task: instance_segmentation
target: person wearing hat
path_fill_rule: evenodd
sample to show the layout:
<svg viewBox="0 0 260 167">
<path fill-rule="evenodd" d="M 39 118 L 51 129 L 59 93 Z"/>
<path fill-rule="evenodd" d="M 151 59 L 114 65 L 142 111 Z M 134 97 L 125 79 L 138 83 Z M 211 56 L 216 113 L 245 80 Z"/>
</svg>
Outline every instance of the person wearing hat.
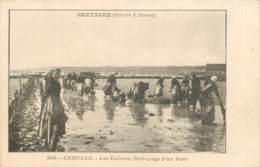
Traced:
<svg viewBox="0 0 260 167">
<path fill-rule="evenodd" d="M 214 122 L 215 118 L 215 101 L 214 99 L 215 95 L 218 99 L 222 107 L 220 108 L 223 108 L 222 102 L 219 93 L 218 88 L 216 84 L 218 78 L 216 77 L 218 76 L 211 76 L 210 81 L 209 81 L 203 85 L 202 85 L 201 89 L 201 93 L 200 102 L 202 109 L 202 124 L 211 124 Z M 225 117 L 223 115 L 223 117 L 225 121 Z"/>
</svg>

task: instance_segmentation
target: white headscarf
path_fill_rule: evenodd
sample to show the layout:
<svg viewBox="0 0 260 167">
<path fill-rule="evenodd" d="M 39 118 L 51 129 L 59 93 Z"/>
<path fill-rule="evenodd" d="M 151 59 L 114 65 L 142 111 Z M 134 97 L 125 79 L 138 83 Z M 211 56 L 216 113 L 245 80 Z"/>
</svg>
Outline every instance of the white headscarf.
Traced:
<svg viewBox="0 0 260 167">
<path fill-rule="evenodd" d="M 216 82 L 218 78 L 216 77 L 218 76 L 211 76 L 211 81 Z"/>
</svg>

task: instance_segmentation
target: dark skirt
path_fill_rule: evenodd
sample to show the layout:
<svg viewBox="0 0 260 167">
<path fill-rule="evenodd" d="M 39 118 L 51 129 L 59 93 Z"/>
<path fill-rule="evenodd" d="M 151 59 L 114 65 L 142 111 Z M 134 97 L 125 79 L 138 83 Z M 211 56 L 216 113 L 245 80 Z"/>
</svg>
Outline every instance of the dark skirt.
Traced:
<svg viewBox="0 0 260 167">
<path fill-rule="evenodd" d="M 171 96 L 171 100 L 173 104 L 176 104 L 181 101 L 181 90 L 180 86 L 177 85 L 173 86 L 174 87 L 170 90 Z"/>
<path fill-rule="evenodd" d="M 44 105 L 40 120 L 39 132 L 39 136 L 43 138 L 46 137 L 48 130 L 48 119 L 51 119 L 51 125 L 55 125 L 54 124 L 58 125 L 58 131 L 59 129 L 58 136 L 63 136 L 61 135 L 65 134 L 65 124 L 67 120 L 67 117 L 65 113 L 64 112 L 64 108 L 61 100 L 59 96 L 49 96 L 46 100 L 44 104 Z"/>
<path fill-rule="evenodd" d="M 202 109 L 202 123 L 205 124 L 210 124 L 214 122 L 215 118 L 215 103 L 213 98 L 211 97 L 207 97 L 203 96 L 200 98 L 200 102 Z"/>
</svg>

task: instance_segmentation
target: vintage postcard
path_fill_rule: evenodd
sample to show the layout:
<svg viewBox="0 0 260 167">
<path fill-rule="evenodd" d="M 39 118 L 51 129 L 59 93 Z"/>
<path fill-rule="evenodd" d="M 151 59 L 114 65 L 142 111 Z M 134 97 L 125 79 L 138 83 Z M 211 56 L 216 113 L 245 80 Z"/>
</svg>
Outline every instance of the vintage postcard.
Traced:
<svg viewBox="0 0 260 167">
<path fill-rule="evenodd" d="M 68 6 L 63 2 L 56 3 L 28 2 L 28 6 L 13 2 L 1 1 L 1 81 L 1 147 L 0 166 L 5 167 L 23 165 L 28 166 L 110 166 L 173 166 L 249 166 L 256 167 L 260 165 L 259 100 L 260 81 L 259 46 L 259 2 L 231 1 L 237 5 L 228 2 L 215 5 L 204 3 L 189 6 L 188 3 L 177 2 L 167 3 L 171 6 L 132 3 L 129 7 L 106 5 L 98 7 L 91 3 L 90 7 L 83 7 L 86 3 L 77 3 L 78 7 Z M 63 7 L 55 7 L 60 3 Z M 180 7 L 174 7 L 175 3 Z"/>
</svg>

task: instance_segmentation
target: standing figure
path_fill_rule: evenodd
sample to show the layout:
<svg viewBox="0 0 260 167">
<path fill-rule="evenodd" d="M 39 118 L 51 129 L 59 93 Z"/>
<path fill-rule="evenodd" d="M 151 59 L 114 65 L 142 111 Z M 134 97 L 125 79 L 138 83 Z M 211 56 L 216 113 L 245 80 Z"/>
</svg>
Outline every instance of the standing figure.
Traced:
<svg viewBox="0 0 260 167">
<path fill-rule="evenodd" d="M 70 82 L 70 88 L 72 92 L 76 92 L 77 88 L 77 75 L 74 71 L 71 75 Z"/>
<path fill-rule="evenodd" d="M 76 88 L 77 86 L 76 90 L 77 94 L 81 96 L 83 96 L 84 92 L 85 82 L 85 78 L 82 76 L 80 74 L 77 78 L 76 83 Z"/>
<path fill-rule="evenodd" d="M 69 90 L 71 89 L 71 78 L 72 74 L 73 73 L 69 72 L 66 77 L 66 89 Z"/>
<path fill-rule="evenodd" d="M 42 133 L 44 132 L 42 131 L 41 126 L 43 120 L 41 119 L 43 115 L 42 116 L 43 112 L 43 111 L 46 99 L 46 85 L 50 85 L 45 83 L 47 83 L 50 82 L 53 76 L 53 72 L 54 72 L 53 70 L 49 72 L 45 75 L 43 80 L 41 81 L 40 86 L 40 91 L 41 103 L 40 114 L 39 119 L 40 117 L 39 126 L 38 132 L 39 136 L 41 136 L 40 134 L 40 130 L 41 132 Z"/>
<path fill-rule="evenodd" d="M 171 82 L 170 86 L 170 90 L 171 100 L 173 104 L 177 105 L 178 101 L 179 103 L 181 99 L 181 86 L 179 82 L 176 78 L 177 77 L 173 76 Z"/>
<path fill-rule="evenodd" d="M 91 95 L 95 95 L 95 87 L 99 86 L 98 85 L 94 77 L 91 77 L 90 80 L 89 89 L 90 87 L 90 93 Z"/>
<path fill-rule="evenodd" d="M 51 71 L 45 81 L 45 90 L 43 104 L 44 102 L 43 107 L 40 119 L 39 134 L 40 137 L 44 138 L 47 146 L 50 151 L 55 151 L 57 146 L 58 138 L 65 134 L 65 124 L 67 120 L 67 116 L 64 112 L 64 108 L 60 97 L 61 87 L 61 86 L 58 80 L 60 76 L 60 69 L 56 69 L 52 71 Z"/>
<path fill-rule="evenodd" d="M 163 85 L 164 79 L 160 77 L 157 82 L 156 84 L 155 91 L 155 96 L 163 96 L 163 92 L 164 84 Z"/>
<path fill-rule="evenodd" d="M 222 103 L 218 90 L 218 88 L 216 84 L 217 78 L 216 76 L 213 76 L 209 79 L 211 80 L 203 85 L 202 84 L 201 91 L 200 102 L 202 109 L 202 124 L 212 124 L 215 119 L 215 103 L 214 96 L 216 96 L 217 97 L 219 101 L 221 106 L 223 106 Z"/>
<path fill-rule="evenodd" d="M 189 80 L 187 76 L 184 76 L 184 77 L 181 83 L 181 90 L 182 94 L 181 92 L 182 96 L 181 94 L 182 101 L 187 101 L 188 99 L 189 85 Z"/>
<path fill-rule="evenodd" d="M 191 86 L 190 84 L 189 96 L 188 101 L 190 110 L 193 111 L 195 111 L 196 106 L 197 102 L 199 99 L 201 91 L 200 83 L 200 79 L 194 74 L 193 75 L 192 73 L 190 82 Z"/>
</svg>

